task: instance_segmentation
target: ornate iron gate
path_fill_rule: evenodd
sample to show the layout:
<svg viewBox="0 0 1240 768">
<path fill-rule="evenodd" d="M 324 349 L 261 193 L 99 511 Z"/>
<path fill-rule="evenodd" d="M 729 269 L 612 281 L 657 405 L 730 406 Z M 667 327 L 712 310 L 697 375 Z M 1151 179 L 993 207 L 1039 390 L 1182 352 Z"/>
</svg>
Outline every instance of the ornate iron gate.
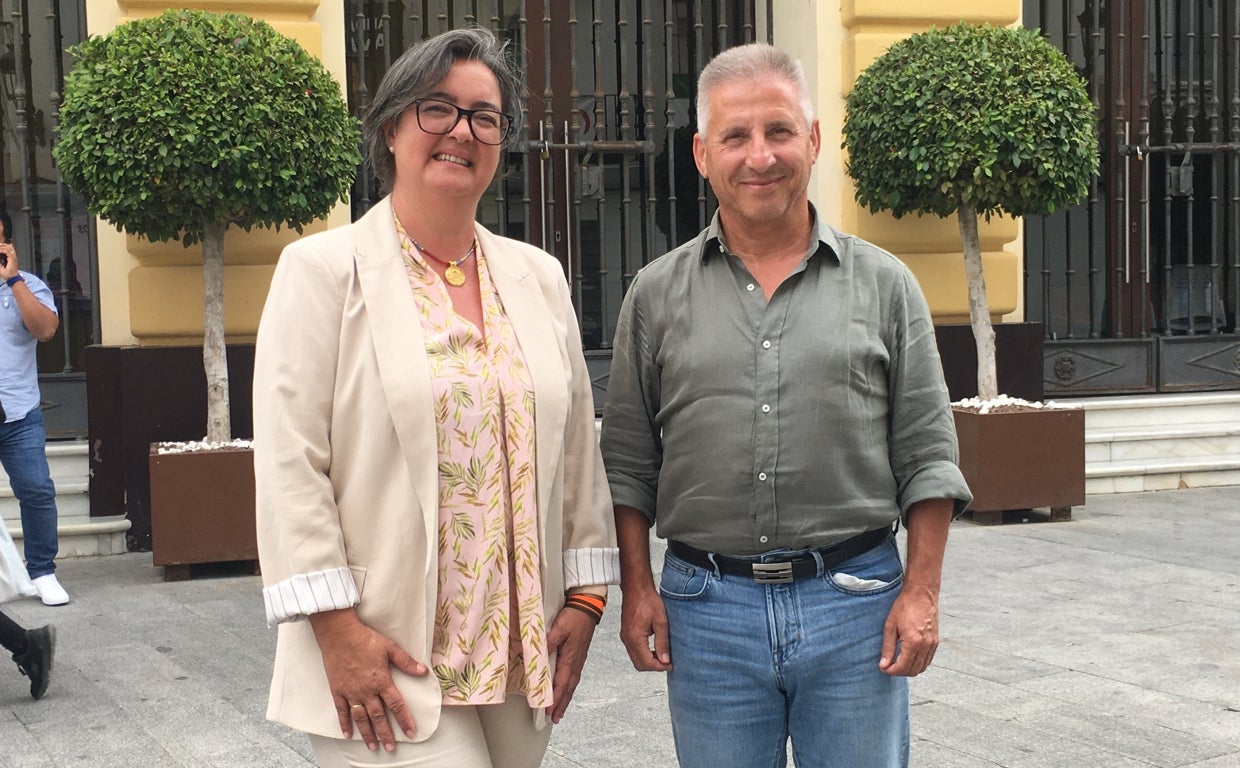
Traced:
<svg viewBox="0 0 1240 768">
<path fill-rule="evenodd" d="M 54 339 L 38 346 L 38 363 L 48 431 L 50 437 L 84 437 L 86 433 L 86 388 L 81 366 L 83 349 L 99 339 L 94 222 L 81 201 L 70 195 L 54 167 L 50 152 L 56 136 L 63 80 L 70 63 L 66 48 L 86 39 L 85 3 L 81 0 L 0 0 L 0 171 L 3 175 L 3 207 L 13 219 L 13 238 L 21 258 L 21 267 L 42 277 L 54 293 L 60 316 L 60 327 Z"/>
<path fill-rule="evenodd" d="M 693 99 L 697 73 L 717 51 L 757 38 L 760 26 L 769 31 L 769 19 L 755 19 L 755 0 L 607 0 L 452 1 L 448 0 L 352 0 L 347 4 L 349 105 L 360 114 L 386 68 L 407 46 L 437 32 L 469 24 L 490 27 L 525 53 L 527 94 L 524 110 L 526 131 L 519 145 L 507 153 L 505 170 L 480 204 L 480 220 L 495 231 L 539 245 L 561 260 L 572 287 L 586 347 L 603 372 L 624 290 L 638 268 L 702 229 L 714 209 L 707 185 L 698 176 L 692 159 Z M 373 177 L 364 169 L 354 193 L 355 217 L 372 205 L 379 194 Z"/>
<path fill-rule="evenodd" d="M 1240 389 L 1240 116 L 1240 5 L 1220 0 L 1060 0 L 1056 2 L 1025 2 L 1025 20 L 1068 54 L 1088 83 L 1099 113 L 1103 167 L 1087 203 L 1052 217 L 1026 220 L 1026 293 L 1029 318 L 1042 320 L 1046 328 L 1045 388 L 1048 393 L 1073 394 Z"/>
</svg>

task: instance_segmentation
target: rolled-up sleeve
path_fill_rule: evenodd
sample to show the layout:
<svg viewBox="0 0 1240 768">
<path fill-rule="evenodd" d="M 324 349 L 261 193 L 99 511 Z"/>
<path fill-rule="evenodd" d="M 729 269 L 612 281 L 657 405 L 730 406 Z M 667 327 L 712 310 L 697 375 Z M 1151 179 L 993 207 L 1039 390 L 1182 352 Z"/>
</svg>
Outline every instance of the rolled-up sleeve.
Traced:
<svg viewBox="0 0 1240 768">
<path fill-rule="evenodd" d="M 315 248 L 297 242 L 285 249 L 276 268 L 260 323 L 256 345 L 253 402 L 257 534 L 268 624 L 301 619 L 312 613 L 357 605 L 359 590 L 348 566 L 338 510 L 328 472 L 332 458 L 330 434 L 345 276 L 335 274 Z"/>
<path fill-rule="evenodd" d="M 337 568 L 331 570 L 305 574 L 298 574 L 263 589 L 268 626 L 290 621 L 302 620 L 314 613 L 356 606 L 359 601 L 358 589 L 348 568 Z"/>
<path fill-rule="evenodd" d="M 953 418 L 930 313 L 924 297 L 911 272 L 904 270 L 901 279 L 893 282 L 892 312 L 889 330 L 890 366 L 889 370 L 890 462 L 897 484 L 897 501 L 902 515 L 906 515 L 910 506 L 918 501 L 943 498 L 953 499 L 955 515 L 961 514 L 973 498 L 958 467 L 958 448 Z"/>
<path fill-rule="evenodd" d="M 652 524 L 656 515 L 657 488 L 663 456 L 662 442 L 657 423 L 660 395 L 659 377 L 648 334 L 640 271 L 626 295 L 620 311 L 615 338 L 602 426 L 601 446 L 613 503 L 640 510 Z"/>
<path fill-rule="evenodd" d="M 565 321 L 565 347 L 568 353 L 571 376 L 571 401 L 565 437 L 564 513 L 563 518 L 564 537 L 563 572 L 565 589 L 618 584 L 620 573 L 614 519 L 595 426 L 592 387 L 582 348 L 580 333 L 566 283 L 558 279 L 560 305 Z"/>
</svg>

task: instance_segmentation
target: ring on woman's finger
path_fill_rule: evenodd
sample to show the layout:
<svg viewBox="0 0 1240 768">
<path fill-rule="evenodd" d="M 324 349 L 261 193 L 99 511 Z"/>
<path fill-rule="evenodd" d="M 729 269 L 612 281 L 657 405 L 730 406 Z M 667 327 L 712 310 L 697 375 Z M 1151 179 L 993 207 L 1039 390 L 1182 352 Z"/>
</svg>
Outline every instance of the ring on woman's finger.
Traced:
<svg viewBox="0 0 1240 768">
<path fill-rule="evenodd" d="M 364 705 L 355 703 L 355 704 L 350 705 L 350 710 L 356 710 L 360 709 L 363 710 L 365 709 Z"/>
</svg>

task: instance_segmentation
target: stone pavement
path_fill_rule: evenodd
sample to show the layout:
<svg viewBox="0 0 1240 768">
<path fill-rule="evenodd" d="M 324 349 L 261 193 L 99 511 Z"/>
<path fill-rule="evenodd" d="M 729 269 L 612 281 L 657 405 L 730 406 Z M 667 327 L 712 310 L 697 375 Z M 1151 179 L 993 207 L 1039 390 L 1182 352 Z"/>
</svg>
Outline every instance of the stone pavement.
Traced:
<svg viewBox="0 0 1240 768">
<path fill-rule="evenodd" d="M 1070 522 L 978 526 L 963 520 L 953 524 L 942 602 L 942 645 L 933 668 L 913 682 L 913 765 L 919 768 L 1124 768 L 1142 766 L 1240 767 L 1240 486 L 1091 497 Z M 188 766 L 313 766 L 305 738 L 263 719 L 275 633 L 264 626 L 258 578 L 235 568 L 205 568 L 192 581 L 165 583 L 148 553 L 65 560 L 59 574 L 75 600 L 64 608 L 48 608 L 30 599 L 3 608 L 27 627 L 54 621 L 60 631 L 55 671 L 46 699 L 31 702 L 15 666 L 0 658 L 0 765 L 6 768 Z M 617 638 L 618 605 L 613 604 L 599 632 L 569 717 L 555 730 L 544 768 L 675 767 L 662 676 L 633 672 Z"/>
</svg>

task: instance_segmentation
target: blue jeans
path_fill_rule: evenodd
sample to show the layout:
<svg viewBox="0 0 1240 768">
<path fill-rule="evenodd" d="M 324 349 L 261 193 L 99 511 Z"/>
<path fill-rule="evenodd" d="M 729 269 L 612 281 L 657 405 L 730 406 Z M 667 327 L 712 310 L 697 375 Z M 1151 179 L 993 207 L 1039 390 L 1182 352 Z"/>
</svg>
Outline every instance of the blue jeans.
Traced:
<svg viewBox="0 0 1240 768">
<path fill-rule="evenodd" d="M 883 626 L 902 583 L 903 570 L 894 537 L 878 546 L 833 569 L 825 571 L 819 559 L 818 575 L 783 584 L 761 585 L 748 577 L 724 575 L 688 564 L 669 553 L 665 559 L 660 586 L 669 622 L 672 669 L 668 675 L 669 701 L 677 755 L 682 768 L 784 768 L 789 737 L 797 768 L 899 768 L 909 765 L 909 680 L 888 676 L 878 670 Z M 840 586 L 831 575 L 844 573 L 868 583 Z"/>
<path fill-rule="evenodd" d="M 36 408 L 22 419 L 0 425 L 0 463 L 8 476 L 10 485 L 20 505 L 25 558 L 29 575 L 32 579 L 55 572 L 54 559 L 58 551 L 56 495 L 46 456 L 46 434 L 41 410 Z"/>
</svg>

